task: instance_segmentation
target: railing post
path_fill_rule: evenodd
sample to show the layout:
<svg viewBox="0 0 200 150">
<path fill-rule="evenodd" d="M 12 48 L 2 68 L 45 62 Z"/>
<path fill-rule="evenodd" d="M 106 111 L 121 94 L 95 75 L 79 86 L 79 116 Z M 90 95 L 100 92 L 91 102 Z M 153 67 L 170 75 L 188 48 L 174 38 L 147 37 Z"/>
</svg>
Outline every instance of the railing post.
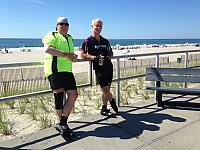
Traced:
<svg viewBox="0 0 200 150">
<path fill-rule="evenodd" d="M 89 84 L 92 86 L 92 77 L 93 79 L 92 70 L 93 70 L 92 67 L 92 62 L 90 60 L 89 62 L 88 75 L 89 78 L 88 79 Z"/>
<path fill-rule="evenodd" d="M 120 106 L 120 58 L 117 58 L 116 74 L 117 83 L 116 81 L 117 84 L 116 87 L 116 99 L 118 107 Z"/>
<path fill-rule="evenodd" d="M 184 67 L 187 68 L 188 66 L 188 52 L 185 52 L 185 58 Z M 184 86 L 186 89 L 187 87 L 187 83 L 185 81 Z"/>
<path fill-rule="evenodd" d="M 159 68 L 159 54 L 157 54 L 156 57 L 156 63 L 155 61 L 156 68 Z"/>
<path fill-rule="evenodd" d="M 187 68 L 188 66 L 188 52 L 186 52 L 185 55 L 185 62 L 184 67 Z"/>
<path fill-rule="evenodd" d="M 91 87 L 92 86 L 94 85 L 95 87 L 97 85 L 95 71 L 93 70 L 93 66 L 91 61 L 89 61 L 88 75 L 88 79 L 89 77 L 88 81 Z"/>
</svg>

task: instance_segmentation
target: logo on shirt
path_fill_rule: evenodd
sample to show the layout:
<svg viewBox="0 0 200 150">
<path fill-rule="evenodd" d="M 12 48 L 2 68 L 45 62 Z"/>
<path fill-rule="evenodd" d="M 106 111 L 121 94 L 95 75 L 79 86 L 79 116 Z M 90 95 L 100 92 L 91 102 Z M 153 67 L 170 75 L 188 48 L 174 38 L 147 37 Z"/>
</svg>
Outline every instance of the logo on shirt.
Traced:
<svg viewBox="0 0 200 150">
<path fill-rule="evenodd" d="M 95 44 L 95 49 L 106 48 L 106 45 L 98 45 L 96 46 Z"/>
</svg>

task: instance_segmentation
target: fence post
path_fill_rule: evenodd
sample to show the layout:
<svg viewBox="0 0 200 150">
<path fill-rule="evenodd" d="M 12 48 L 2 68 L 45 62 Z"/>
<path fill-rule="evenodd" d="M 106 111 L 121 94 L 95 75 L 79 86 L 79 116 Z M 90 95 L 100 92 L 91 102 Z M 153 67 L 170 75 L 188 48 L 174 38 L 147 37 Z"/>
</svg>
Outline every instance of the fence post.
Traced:
<svg viewBox="0 0 200 150">
<path fill-rule="evenodd" d="M 184 67 L 187 68 L 188 66 L 188 52 L 186 52 L 185 55 L 185 62 Z"/>
<path fill-rule="evenodd" d="M 157 68 L 159 68 L 159 54 L 157 54 L 156 57 L 156 63 L 155 63 Z"/>
<path fill-rule="evenodd" d="M 117 62 L 116 71 L 116 76 L 117 82 L 116 82 L 117 84 L 116 87 L 117 85 L 116 90 L 116 95 L 117 93 L 116 99 L 118 107 L 120 106 L 120 58 L 117 58 Z"/>
<path fill-rule="evenodd" d="M 92 87 L 92 77 L 93 79 L 92 71 L 93 71 L 92 67 L 92 63 L 93 62 L 89 61 L 89 66 L 88 70 L 89 68 L 88 73 L 88 78 L 89 76 L 88 81 Z"/>
<path fill-rule="evenodd" d="M 187 68 L 188 66 L 188 52 L 185 53 L 185 58 L 184 67 Z M 187 83 L 185 81 L 184 86 L 186 89 L 187 87 Z"/>
</svg>

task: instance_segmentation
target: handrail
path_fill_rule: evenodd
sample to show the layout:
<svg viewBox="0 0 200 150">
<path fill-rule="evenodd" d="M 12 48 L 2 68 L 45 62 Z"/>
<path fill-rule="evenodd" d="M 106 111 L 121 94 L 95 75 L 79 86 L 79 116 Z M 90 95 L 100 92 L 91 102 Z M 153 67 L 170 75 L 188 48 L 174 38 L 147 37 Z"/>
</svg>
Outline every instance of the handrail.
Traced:
<svg viewBox="0 0 200 150">
<path fill-rule="evenodd" d="M 160 55 L 173 54 L 186 53 L 186 52 L 190 53 L 195 52 L 200 52 L 200 49 L 196 50 L 186 50 L 176 51 L 162 52 L 157 52 L 145 53 L 141 54 L 137 53 L 139 54 L 126 55 L 126 54 L 122 56 L 114 56 L 113 59 L 120 58 L 134 57 L 149 56 Z"/>
<path fill-rule="evenodd" d="M 185 63 L 185 67 L 187 67 L 188 57 L 188 53 L 199 52 L 200 52 L 200 49 L 196 50 L 184 50 L 178 51 L 160 52 L 155 52 L 139 54 L 140 53 L 136 54 L 119 56 L 115 56 L 112 58 L 117 60 L 117 69 L 116 67 L 117 73 L 117 78 L 112 80 L 114 81 L 112 82 L 117 82 L 117 86 L 116 90 L 117 96 L 116 94 L 117 102 L 117 103 L 119 107 L 120 97 L 120 81 L 135 78 L 145 76 L 145 74 L 143 74 L 132 76 L 124 77 L 120 77 L 120 67 L 119 63 L 121 58 L 137 57 L 146 56 L 156 56 L 156 58 L 157 58 L 155 63 L 158 68 L 159 64 L 159 61 L 160 55 L 175 54 L 184 53 L 186 62 Z M 50 90 L 44 90 L 46 91 L 41 91 L 37 92 L 22 94 L 13 96 L 5 97 L 0 98 L 0 102 L 4 101 L 11 100 L 28 96 L 33 96 L 41 94 L 49 93 L 52 91 Z M 0 64 L 0 68 L 25 66 L 29 65 L 41 65 L 44 63 L 40 62 L 24 62 L 20 63 L 15 63 L 9 64 L 3 63 L 5 64 Z M 89 75 L 89 83 L 84 85 L 78 85 L 78 89 L 79 88 L 90 86 L 92 85 L 93 78 L 92 73 L 92 69 L 91 64 L 90 62 L 89 72 L 88 77 Z M 78 59 L 78 62 L 84 62 L 84 60 L 82 59 Z"/>
<path fill-rule="evenodd" d="M 50 93 L 53 91 L 51 90 L 44 90 L 42 91 L 34 92 L 23 94 L 11 96 L 3 97 L 0 98 L 0 102 L 1 102 L 17 99 L 27 97 L 35 96 L 45 94 Z M 92 84 L 83 84 L 81 85 L 76 86 L 79 88 L 90 86 Z"/>
</svg>

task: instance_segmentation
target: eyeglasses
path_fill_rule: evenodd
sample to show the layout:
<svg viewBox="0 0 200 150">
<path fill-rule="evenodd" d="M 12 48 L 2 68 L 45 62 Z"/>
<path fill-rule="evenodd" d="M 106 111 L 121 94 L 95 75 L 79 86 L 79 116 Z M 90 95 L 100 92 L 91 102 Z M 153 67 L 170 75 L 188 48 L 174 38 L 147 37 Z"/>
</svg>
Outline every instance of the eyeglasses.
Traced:
<svg viewBox="0 0 200 150">
<path fill-rule="evenodd" d="M 69 23 L 58 23 L 58 25 L 64 26 L 62 25 L 69 26 Z"/>
<path fill-rule="evenodd" d="M 93 25 L 98 28 L 102 28 L 102 25 Z"/>
</svg>

